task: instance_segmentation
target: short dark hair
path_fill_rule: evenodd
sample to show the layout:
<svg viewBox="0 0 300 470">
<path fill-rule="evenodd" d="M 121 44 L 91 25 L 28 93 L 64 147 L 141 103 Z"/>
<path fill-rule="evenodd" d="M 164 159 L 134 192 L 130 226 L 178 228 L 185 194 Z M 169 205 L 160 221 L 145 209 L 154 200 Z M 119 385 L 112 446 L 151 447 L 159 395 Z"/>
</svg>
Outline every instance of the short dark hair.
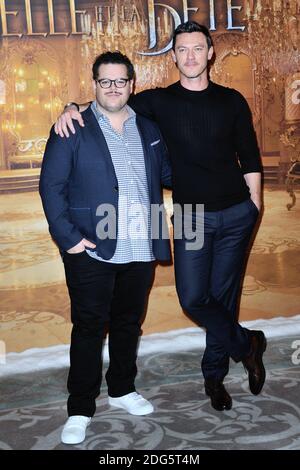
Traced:
<svg viewBox="0 0 300 470">
<path fill-rule="evenodd" d="M 208 49 L 213 46 L 212 38 L 209 31 L 207 27 L 198 23 L 194 21 L 186 21 L 188 22 L 181 23 L 175 30 L 173 34 L 173 40 L 172 47 L 175 52 L 176 37 L 180 34 L 185 33 L 199 32 L 203 33 L 206 37 L 207 45 L 208 45 Z"/>
<path fill-rule="evenodd" d="M 112 51 L 107 51 L 97 56 L 93 64 L 92 70 L 93 74 L 93 78 L 95 81 L 98 77 L 98 73 L 99 67 L 103 64 L 122 64 L 126 66 L 127 70 L 128 79 L 131 80 L 134 78 L 134 67 L 129 58 L 125 55 L 118 51 L 110 52 Z"/>
</svg>

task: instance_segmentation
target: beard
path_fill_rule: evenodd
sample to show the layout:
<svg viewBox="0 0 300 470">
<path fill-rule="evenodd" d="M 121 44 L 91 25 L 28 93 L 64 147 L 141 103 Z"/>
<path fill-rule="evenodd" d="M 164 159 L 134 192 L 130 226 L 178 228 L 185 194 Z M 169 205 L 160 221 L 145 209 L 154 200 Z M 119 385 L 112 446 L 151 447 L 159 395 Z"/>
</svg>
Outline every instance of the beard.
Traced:
<svg viewBox="0 0 300 470">
<path fill-rule="evenodd" d="M 103 109 L 110 112 L 118 112 L 122 110 L 126 105 L 127 101 L 127 97 L 125 96 L 117 95 L 116 93 L 116 95 L 120 99 L 112 100 L 109 99 L 109 95 L 100 100 L 98 97 L 98 102 Z"/>
</svg>

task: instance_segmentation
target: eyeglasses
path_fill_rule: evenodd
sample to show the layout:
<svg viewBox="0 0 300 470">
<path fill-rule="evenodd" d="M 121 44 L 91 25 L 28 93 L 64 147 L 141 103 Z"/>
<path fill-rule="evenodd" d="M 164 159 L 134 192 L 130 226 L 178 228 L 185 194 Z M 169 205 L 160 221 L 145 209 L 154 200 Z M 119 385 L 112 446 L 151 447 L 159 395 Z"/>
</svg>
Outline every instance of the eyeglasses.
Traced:
<svg viewBox="0 0 300 470">
<path fill-rule="evenodd" d="M 98 82 L 101 88 L 110 88 L 112 85 L 113 82 L 117 88 L 124 88 L 129 80 L 131 79 L 127 78 L 121 78 L 113 80 L 105 78 L 101 79 L 97 79 L 94 81 Z"/>
</svg>

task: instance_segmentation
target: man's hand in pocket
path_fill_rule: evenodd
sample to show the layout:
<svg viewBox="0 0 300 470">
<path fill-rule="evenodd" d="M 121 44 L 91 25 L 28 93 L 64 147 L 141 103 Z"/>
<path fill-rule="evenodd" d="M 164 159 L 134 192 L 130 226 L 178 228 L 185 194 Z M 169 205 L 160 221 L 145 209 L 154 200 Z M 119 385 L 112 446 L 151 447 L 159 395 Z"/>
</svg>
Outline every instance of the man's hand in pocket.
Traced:
<svg viewBox="0 0 300 470">
<path fill-rule="evenodd" d="M 66 251 L 69 252 L 67 253 L 74 254 L 79 253 L 85 251 L 86 248 L 95 248 L 96 246 L 95 244 L 83 238 L 78 244 Z"/>
</svg>

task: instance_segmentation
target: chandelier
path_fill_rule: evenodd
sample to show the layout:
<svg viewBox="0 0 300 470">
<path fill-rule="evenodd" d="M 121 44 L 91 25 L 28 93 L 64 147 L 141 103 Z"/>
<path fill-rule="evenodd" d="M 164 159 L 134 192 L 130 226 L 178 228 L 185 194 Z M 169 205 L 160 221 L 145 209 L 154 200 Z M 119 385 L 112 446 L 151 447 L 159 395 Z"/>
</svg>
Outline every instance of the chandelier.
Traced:
<svg viewBox="0 0 300 470">
<path fill-rule="evenodd" d="M 246 0 L 245 5 L 245 9 L 246 13 L 245 18 L 248 28 L 248 34 L 249 48 L 254 57 L 259 50 L 261 67 L 273 75 L 285 76 L 299 71 L 300 67 L 300 0 Z"/>
<path fill-rule="evenodd" d="M 136 73 L 136 91 L 151 87 L 160 86 L 168 76 L 168 72 L 172 61 L 169 54 L 156 56 L 150 58 L 139 54 L 138 52 L 147 49 L 148 33 L 148 21 L 144 12 L 142 0 L 116 0 L 110 4 L 109 14 L 104 15 L 102 10 L 94 15 L 87 13 L 81 16 L 81 27 L 84 32 L 81 43 L 81 54 L 85 61 L 88 70 L 97 55 L 108 50 L 119 50 L 130 58 L 134 65 Z M 157 17 L 157 32 L 160 40 L 165 42 L 169 40 L 170 31 L 172 31 L 171 19 L 165 10 L 165 13 Z"/>
</svg>

